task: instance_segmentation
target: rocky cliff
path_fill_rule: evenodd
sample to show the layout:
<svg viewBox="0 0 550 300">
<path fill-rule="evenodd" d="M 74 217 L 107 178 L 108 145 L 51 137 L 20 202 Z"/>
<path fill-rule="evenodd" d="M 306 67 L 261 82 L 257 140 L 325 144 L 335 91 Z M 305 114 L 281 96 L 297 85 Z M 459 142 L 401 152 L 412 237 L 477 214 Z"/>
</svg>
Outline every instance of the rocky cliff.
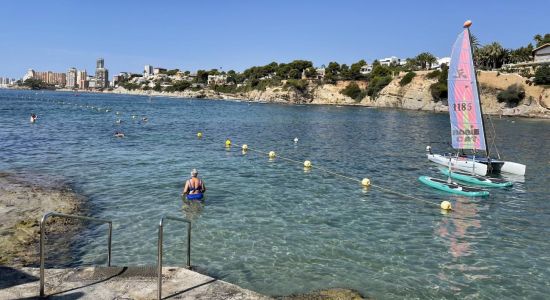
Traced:
<svg viewBox="0 0 550 300">
<path fill-rule="evenodd" d="M 503 74 L 496 72 L 482 72 L 477 73 L 480 86 L 482 107 L 484 113 L 502 115 L 512 115 L 529 117 L 550 118 L 550 89 L 539 86 L 529 85 L 524 78 L 516 74 Z M 436 79 L 430 79 L 426 78 L 427 72 L 418 72 L 417 76 L 413 78 L 412 82 L 403 87 L 398 84 L 402 77 L 398 76 L 387 86 L 381 91 L 379 97 L 375 100 L 367 97 L 361 101 L 361 104 L 380 107 L 395 107 L 407 109 L 439 111 L 447 111 L 446 101 L 438 102 L 433 101 L 429 89 L 430 85 L 436 82 Z M 501 103 L 497 101 L 497 94 L 513 84 L 517 84 L 523 86 L 526 94 L 524 100 L 519 103 L 517 107 L 508 107 L 506 103 Z"/>
<path fill-rule="evenodd" d="M 121 88 L 116 89 L 113 93 L 125 93 L 158 96 L 166 96 L 188 98 L 235 99 L 254 101 L 300 104 L 318 104 L 353 105 L 396 108 L 442 112 L 447 112 L 447 101 L 434 102 L 430 92 L 430 85 L 435 83 L 437 79 L 430 79 L 426 77 L 427 71 L 420 71 L 410 83 L 402 87 L 398 84 L 404 74 L 396 77 L 381 91 L 375 100 L 367 96 L 359 101 L 353 99 L 340 93 L 350 82 L 344 81 L 333 84 L 320 84 L 310 83 L 307 88 L 301 91 L 291 87 L 287 89 L 283 86 L 275 87 L 267 87 L 264 91 L 256 90 L 240 93 L 227 94 L 216 92 L 210 89 L 206 89 L 198 91 L 186 91 L 177 93 L 134 91 L 128 91 Z M 518 116 L 542 118 L 550 118 L 550 88 L 527 84 L 526 79 L 516 74 L 503 74 L 496 72 L 487 72 L 483 71 L 478 74 L 481 91 L 481 99 L 484 113 L 511 116 Z M 506 103 L 500 103 L 497 99 L 498 93 L 514 83 L 524 87 L 526 94 L 525 99 L 515 107 L 508 107 Z M 367 87 L 367 82 L 357 81 L 358 86 L 363 89 Z"/>
</svg>

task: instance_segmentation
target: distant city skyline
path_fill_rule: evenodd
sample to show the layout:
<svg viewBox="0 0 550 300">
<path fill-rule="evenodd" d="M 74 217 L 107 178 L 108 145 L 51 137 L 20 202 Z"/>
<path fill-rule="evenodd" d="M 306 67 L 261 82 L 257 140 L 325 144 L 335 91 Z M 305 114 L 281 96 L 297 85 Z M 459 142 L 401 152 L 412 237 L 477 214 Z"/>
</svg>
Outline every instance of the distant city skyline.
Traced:
<svg viewBox="0 0 550 300">
<path fill-rule="evenodd" d="M 516 48 L 531 43 L 534 35 L 548 33 L 548 21 L 549 1 L 536 0 L 525 3 L 517 1 L 463 1 L 459 4 L 447 1 L 395 1 L 391 3 L 363 1 L 280 1 L 268 3 L 249 1 L 161 2 L 103 1 L 83 2 L 61 1 L 52 2 L 32 1 L 21 3 L 14 1 L 3 3 L 0 12 L 0 37 L 3 45 L 0 49 L 0 77 L 21 78 L 29 68 L 42 71 L 66 72 L 71 68 L 94 72 L 96 59 L 103 56 L 111 76 L 123 71 L 141 73 L 145 65 L 194 71 L 198 69 L 216 69 L 241 71 L 251 66 L 267 64 L 271 62 L 289 62 L 295 59 L 311 60 L 317 66 L 333 61 L 349 64 L 365 58 L 369 63 L 376 59 L 391 56 L 406 58 L 427 51 L 439 57 L 449 56 L 451 45 L 466 18 L 473 21 L 472 31 L 483 45 L 497 40 L 506 48 Z M 75 22 L 62 21 L 72 18 Z"/>
</svg>

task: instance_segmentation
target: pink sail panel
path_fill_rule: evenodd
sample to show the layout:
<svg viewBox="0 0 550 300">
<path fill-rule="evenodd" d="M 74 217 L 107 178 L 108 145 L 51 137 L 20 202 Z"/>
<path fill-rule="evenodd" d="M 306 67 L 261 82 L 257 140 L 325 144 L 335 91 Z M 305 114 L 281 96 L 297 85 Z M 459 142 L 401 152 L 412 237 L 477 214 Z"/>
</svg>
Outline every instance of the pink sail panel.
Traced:
<svg viewBox="0 0 550 300">
<path fill-rule="evenodd" d="M 451 124 L 452 144 L 453 148 L 458 149 L 486 150 L 484 131 L 477 85 L 468 29 L 465 29 L 458 37 L 452 49 L 451 59 L 448 76 L 448 102 Z"/>
</svg>

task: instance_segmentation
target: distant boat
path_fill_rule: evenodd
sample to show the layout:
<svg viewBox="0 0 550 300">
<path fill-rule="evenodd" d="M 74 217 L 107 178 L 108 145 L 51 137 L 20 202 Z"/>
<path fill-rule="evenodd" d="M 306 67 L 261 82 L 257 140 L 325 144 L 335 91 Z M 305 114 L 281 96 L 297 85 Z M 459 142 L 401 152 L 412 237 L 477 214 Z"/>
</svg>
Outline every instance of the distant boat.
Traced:
<svg viewBox="0 0 550 300">
<path fill-rule="evenodd" d="M 444 165 L 449 165 L 453 168 L 484 176 L 490 173 L 497 173 L 504 172 L 519 175 L 525 175 L 526 166 L 515 162 L 500 160 L 500 156 L 497 152 L 497 159 L 491 158 L 485 134 L 485 130 L 476 72 L 473 61 L 470 32 L 471 20 L 464 23 L 464 29 L 459 35 L 452 49 L 451 60 L 448 73 L 448 104 L 451 126 L 452 147 L 460 152 L 455 156 L 451 154 L 440 155 L 431 153 L 431 147 L 427 146 L 428 160 Z M 465 150 L 471 151 L 469 155 L 465 155 Z M 485 153 L 477 153 L 481 150 Z"/>
</svg>

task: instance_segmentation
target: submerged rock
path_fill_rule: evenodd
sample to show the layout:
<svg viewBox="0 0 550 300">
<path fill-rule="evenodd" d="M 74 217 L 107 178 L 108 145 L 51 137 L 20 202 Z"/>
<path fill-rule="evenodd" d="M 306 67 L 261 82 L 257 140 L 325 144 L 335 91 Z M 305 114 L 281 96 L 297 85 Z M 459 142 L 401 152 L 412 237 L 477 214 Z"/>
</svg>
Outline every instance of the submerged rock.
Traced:
<svg viewBox="0 0 550 300">
<path fill-rule="evenodd" d="M 330 289 L 322 290 L 311 292 L 311 293 L 291 295 L 289 296 L 280 297 L 280 299 L 285 300 L 357 300 L 368 299 L 370 298 L 365 298 L 358 292 L 354 290 L 349 289 L 337 288 Z"/>
</svg>

